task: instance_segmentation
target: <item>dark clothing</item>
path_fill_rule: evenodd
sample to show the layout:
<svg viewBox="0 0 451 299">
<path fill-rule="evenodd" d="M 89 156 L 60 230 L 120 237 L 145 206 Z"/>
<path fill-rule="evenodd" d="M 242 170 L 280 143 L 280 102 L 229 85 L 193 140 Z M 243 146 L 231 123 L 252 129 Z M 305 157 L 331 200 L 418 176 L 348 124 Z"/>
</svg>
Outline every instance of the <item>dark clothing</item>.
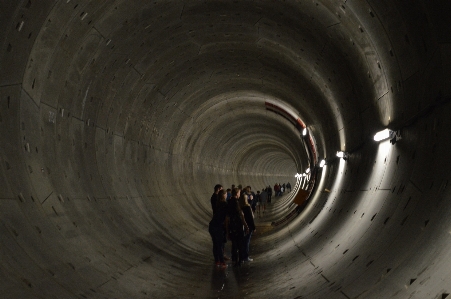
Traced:
<svg viewBox="0 0 451 299">
<path fill-rule="evenodd" d="M 272 188 L 270 187 L 268 187 L 267 190 L 268 199 L 268 203 L 271 203 L 272 192 Z"/>
<path fill-rule="evenodd" d="M 244 237 L 243 235 L 231 235 L 232 249 L 231 254 L 232 252 L 232 261 L 237 263 L 240 264 L 244 261 L 245 258 Z"/>
<path fill-rule="evenodd" d="M 248 204 L 252 206 L 252 205 L 255 200 L 255 195 L 252 191 L 251 193 L 245 193 L 247 197 L 247 200 Z M 252 197 L 254 199 L 251 199 L 251 195 Z"/>
<path fill-rule="evenodd" d="M 213 193 L 211 197 L 211 203 L 213 214 L 215 214 L 216 210 L 216 208 L 218 200 L 218 194 L 214 193 Z"/>
<path fill-rule="evenodd" d="M 268 195 L 266 191 L 262 191 L 260 194 L 260 202 L 263 206 L 264 203 L 265 205 L 268 199 Z"/>
<path fill-rule="evenodd" d="M 239 206 L 237 198 L 233 197 L 228 201 L 229 232 L 229 235 L 232 242 L 232 261 L 240 263 L 243 261 L 244 257 L 244 247 L 243 249 L 244 241 L 244 227 L 241 218 L 241 210 Z"/>
<path fill-rule="evenodd" d="M 243 245 L 243 253 L 242 258 L 243 260 L 247 260 L 249 256 L 249 246 L 252 233 L 255 229 L 255 225 L 252 213 L 251 208 L 250 206 L 244 206 L 242 209 L 244 216 L 246 222 L 249 228 L 249 233 L 244 236 L 243 242 L 242 247 Z"/>
<path fill-rule="evenodd" d="M 271 187 L 268 187 L 266 190 L 266 191 L 268 194 L 268 196 L 271 196 L 272 195 L 272 191 L 273 191 Z"/>
<path fill-rule="evenodd" d="M 242 210 L 240 209 L 238 199 L 234 197 L 231 197 L 228 202 L 227 205 L 227 211 L 229 216 L 232 213 L 237 213 Z"/>
<path fill-rule="evenodd" d="M 239 235 L 244 236 L 244 227 L 240 216 L 241 210 L 239 206 L 238 201 L 236 198 L 233 197 L 229 200 L 227 210 L 227 214 L 229 217 L 229 234 L 232 235 Z"/>
<path fill-rule="evenodd" d="M 275 198 L 276 197 L 279 195 L 280 190 L 280 186 L 276 184 L 277 185 L 274 185 Z"/>
<path fill-rule="evenodd" d="M 215 206 L 215 212 L 212 219 L 209 224 L 209 232 L 212 238 L 213 244 L 213 254 L 216 262 L 224 263 L 224 251 L 223 253 L 224 245 L 225 221 L 227 213 L 227 208 L 228 206 L 226 202 L 218 202 Z"/>
<path fill-rule="evenodd" d="M 249 231 L 254 231 L 256 227 L 255 226 L 255 225 L 252 213 L 251 208 L 250 206 L 244 206 L 242 209 L 244 216 L 246 222 L 249 228 Z"/>
<path fill-rule="evenodd" d="M 223 244 L 224 233 L 224 229 L 221 227 L 216 227 L 211 225 L 210 223 L 209 228 L 209 232 L 211 236 L 213 243 L 213 253 L 215 261 L 215 262 L 224 263 L 224 256 L 223 250 L 224 242 Z"/>
<path fill-rule="evenodd" d="M 257 203 L 261 202 L 260 201 L 260 195 L 258 192 L 255 196 L 251 206 L 253 212 L 257 211 L 256 210 L 256 207 Z"/>
<path fill-rule="evenodd" d="M 213 216 L 212 221 L 211 219 L 210 224 L 216 227 L 224 227 L 225 219 L 227 215 L 228 210 L 228 206 L 227 202 L 218 202 L 215 207 L 216 211 Z"/>
</svg>

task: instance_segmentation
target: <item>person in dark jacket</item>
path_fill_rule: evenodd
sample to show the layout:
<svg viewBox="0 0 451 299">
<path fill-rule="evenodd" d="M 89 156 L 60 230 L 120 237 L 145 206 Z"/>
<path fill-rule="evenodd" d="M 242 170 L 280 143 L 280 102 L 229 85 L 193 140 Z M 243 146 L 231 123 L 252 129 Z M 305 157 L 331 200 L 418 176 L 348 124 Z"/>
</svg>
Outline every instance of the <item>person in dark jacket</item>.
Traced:
<svg viewBox="0 0 451 299">
<path fill-rule="evenodd" d="M 288 182 L 286 186 L 287 192 L 288 190 L 288 188 L 290 193 L 291 191 L 291 184 Z"/>
<path fill-rule="evenodd" d="M 226 201 L 228 202 L 232 195 L 232 189 L 229 188 L 225 191 L 227 192 L 227 196 Z"/>
<path fill-rule="evenodd" d="M 242 193 L 245 193 L 247 195 L 247 199 L 250 206 L 252 207 L 255 199 L 255 193 L 253 192 L 252 191 L 250 186 L 248 186 L 244 188 Z"/>
<path fill-rule="evenodd" d="M 215 214 L 218 200 L 218 192 L 223 189 L 222 185 L 218 184 L 214 186 L 214 192 L 211 197 L 211 205 L 213 213 L 214 214 Z"/>
<path fill-rule="evenodd" d="M 228 208 L 226 200 L 227 195 L 224 189 L 218 192 L 218 200 L 216 204 L 215 211 L 212 219 L 209 224 L 209 232 L 211 236 L 213 243 L 213 253 L 215 260 L 215 264 L 219 267 L 224 268 L 228 267 L 224 261 L 224 236 L 225 224 Z"/>
<path fill-rule="evenodd" d="M 270 203 L 271 203 L 272 193 L 273 190 L 272 190 L 271 186 L 268 186 L 266 190 L 267 192 L 268 198 L 267 202 Z"/>
<path fill-rule="evenodd" d="M 264 214 L 265 212 L 266 207 L 266 203 L 268 199 L 268 197 L 267 193 L 263 188 L 262 191 L 260 194 L 260 202 L 258 210 L 258 215 L 259 213 L 261 216 L 261 212 L 262 210 Z"/>
<path fill-rule="evenodd" d="M 277 182 L 274 186 L 274 189 L 275 197 L 280 196 L 280 186 Z"/>
<path fill-rule="evenodd" d="M 255 196 L 253 201 L 251 205 L 252 212 L 255 214 L 257 205 L 260 205 L 260 191 L 257 191 L 257 194 Z"/>
<path fill-rule="evenodd" d="M 236 266 L 240 266 L 244 259 L 244 251 L 243 247 L 244 241 L 244 235 L 249 232 L 249 228 L 244 218 L 244 215 L 240 207 L 238 200 L 242 191 L 238 188 L 232 189 L 232 196 L 228 203 L 228 212 L 226 220 L 226 226 L 228 229 L 228 237 L 232 243 L 232 260 Z"/>
<path fill-rule="evenodd" d="M 256 231 L 256 229 L 254 221 L 254 216 L 250 205 L 248 201 L 248 196 L 245 192 L 244 194 L 240 196 L 240 201 L 239 199 L 241 209 L 243 212 L 245 220 L 249 228 L 249 231 L 244 235 L 243 252 L 243 261 L 245 262 L 249 262 L 254 260 L 250 258 L 249 257 L 249 249 L 250 241 L 252 234 L 252 233 Z"/>
</svg>

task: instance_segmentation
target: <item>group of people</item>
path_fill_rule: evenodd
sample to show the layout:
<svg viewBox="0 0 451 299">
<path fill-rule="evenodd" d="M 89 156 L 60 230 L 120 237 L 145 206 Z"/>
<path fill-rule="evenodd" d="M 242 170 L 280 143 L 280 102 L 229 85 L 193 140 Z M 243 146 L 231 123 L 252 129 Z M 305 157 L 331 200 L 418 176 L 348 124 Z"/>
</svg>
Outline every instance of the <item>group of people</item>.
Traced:
<svg viewBox="0 0 451 299">
<path fill-rule="evenodd" d="M 288 182 L 287 184 L 283 183 L 282 186 L 280 183 L 276 183 L 274 186 L 275 197 L 276 196 L 282 196 L 286 191 L 291 192 L 291 184 Z"/>
<path fill-rule="evenodd" d="M 231 189 L 224 190 L 222 186 L 218 184 L 214 188 L 214 192 L 211 197 L 211 205 L 213 213 L 213 217 L 209 224 L 209 230 L 213 243 L 213 253 L 215 260 L 215 264 L 219 267 L 224 268 L 228 267 L 225 261 L 230 259 L 225 254 L 224 250 L 226 241 L 230 240 L 232 244 L 231 255 L 232 261 L 236 266 L 240 266 L 243 262 L 250 262 L 254 260 L 249 257 L 249 248 L 252 235 L 256 230 L 254 219 L 254 213 L 256 210 L 258 200 L 266 202 L 264 191 L 254 194 L 251 190 L 250 186 L 243 188 L 232 185 Z"/>
<path fill-rule="evenodd" d="M 245 262 L 253 261 L 249 255 L 250 242 L 252 234 L 256 232 L 256 227 L 254 221 L 254 213 L 260 215 L 266 212 L 266 204 L 271 203 L 272 191 L 271 186 L 266 187 L 256 193 L 252 192 L 250 185 L 246 187 L 232 185 L 232 188 L 224 190 L 222 185 L 218 184 L 214 187 L 214 192 L 211 197 L 211 205 L 213 213 L 213 217 L 209 224 L 209 230 L 213 243 L 213 252 L 215 263 L 218 267 L 224 268 L 228 267 L 225 261 L 231 259 L 225 255 L 224 248 L 228 239 L 232 244 L 231 254 L 232 262 L 238 266 Z M 281 196 L 288 188 L 291 192 L 291 187 L 290 183 L 281 185 L 276 183 L 274 187 L 275 196 Z"/>
</svg>

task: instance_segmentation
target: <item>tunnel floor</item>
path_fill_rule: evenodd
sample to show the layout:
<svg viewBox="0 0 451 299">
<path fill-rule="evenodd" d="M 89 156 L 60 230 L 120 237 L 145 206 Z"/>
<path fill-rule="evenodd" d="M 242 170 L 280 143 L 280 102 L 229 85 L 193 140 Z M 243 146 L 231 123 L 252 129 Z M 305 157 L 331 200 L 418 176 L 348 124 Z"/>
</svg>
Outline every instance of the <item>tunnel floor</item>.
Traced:
<svg viewBox="0 0 451 299">
<path fill-rule="evenodd" d="M 192 241 L 205 240 L 203 244 L 195 244 L 196 248 L 188 246 L 186 241 L 182 241 L 179 246 L 186 246 L 186 251 L 180 256 L 180 248 L 154 249 L 152 236 L 147 240 L 136 241 L 151 251 L 157 258 L 149 257 L 144 259 L 140 265 L 130 267 L 119 276 L 114 278 L 99 289 L 103 295 L 111 296 L 111 298 L 125 298 L 132 295 L 136 298 L 168 298 L 172 297 L 183 298 L 265 298 L 269 294 L 274 293 L 271 289 L 274 284 L 282 285 L 287 282 L 287 277 L 280 276 L 275 280 L 273 275 L 265 277 L 265 273 L 271 273 L 271 269 L 277 264 L 282 265 L 287 263 L 277 246 L 277 234 L 273 233 L 283 227 L 273 227 L 270 223 L 282 216 L 287 210 L 287 194 L 280 197 L 273 198 L 271 204 L 267 204 L 266 213 L 255 214 L 256 232 L 251 239 L 250 254 L 254 261 L 244 263 L 241 267 L 235 266 L 229 260 L 227 269 L 220 269 L 215 265 L 211 250 L 211 241 L 206 223 L 204 232 L 199 230 L 198 234 L 203 236 L 188 236 Z M 226 245 L 226 254 L 230 256 L 231 244 L 229 240 Z M 276 238 L 274 242 L 267 242 L 266 237 Z M 171 276 L 174 284 L 168 284 Z"/>
<path fill-rule="evenodd" d="M 280 218 L 290 209 L 288 193 L 282 196 L 273 198 L 271 204 L 267 204 L 266 213 L 255 214 L 256 232 L 251 239 L 250 254 L 254 261 L 245 263 L 239 267 L 234 266 L 230 260 L 226 269 L 220 269 L 214 265 L 214 260 L 211 251 L 211 239 L 208 233 L 208 223 L 201 229 L 195 233 L 184 237 L 169 247 L 159 248 L 156 244 L 168 243 L 164 234 L 158 235 L 154 234 L 136 240 L 131 244 L 123 244 L 127 251 L 136 252 L 137 260 L 126 268 L 118 268 L 116 274 L 107 281 L 87 292 L 77 294 L 81 297 L 107 298 L 265 298 L 269 294 L 273 294 L 272 286 L 276 284 L 280 287 L 285 284 L 290 295 L 283 294 L 283 298 L 294 298 L 298 296 L 296 290 L 288 285 L 290 278 L 285 275 L 278 275 L 265 276 L 265 274 L 273 272 L 276 265 L 282 265 L 281 269 L 287 266 L 288 261 L 284 260 L 283 249 L 278 248 L 278 238 L 285 235 L 276 232 L 287 228 L 283 225 L 277 227 L 271 226 L 272 222 Z M 37 298 L 25 292 L 17 293 L 8 298 Z M 90 282 L 93 286 L 98 283 L 94 273 L 90 273 Z M 106 266 L 122 265 L 123 261 L 111 260 Z M 226 245 L 226 254 L 230 256 L 231 244 L 229 240 Z M 58 294 L 57 290 L 52 290 L 53 294 Z M 76 269 L 82 273 L 84 269 Z M 39 288 L 46 288 L 44 284 Z M 106 258 L 112 258 L 106 254 Z"/>
</svg>

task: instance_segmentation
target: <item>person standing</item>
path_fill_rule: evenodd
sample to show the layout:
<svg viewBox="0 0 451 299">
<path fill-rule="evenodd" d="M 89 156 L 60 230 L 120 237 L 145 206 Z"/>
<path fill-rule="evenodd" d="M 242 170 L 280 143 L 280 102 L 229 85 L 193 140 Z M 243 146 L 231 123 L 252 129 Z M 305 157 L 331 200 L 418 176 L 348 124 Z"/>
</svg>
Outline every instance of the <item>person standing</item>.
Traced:
<svg viewBox="0 0 451 299">
<path fill-rule="evenodd" d="M 277 197 L 279 192 L 279 187 L 277 183 L 274 185 L 274 189 L 275 197 Z"/>
<path fill-rule="evenodd" d="M 252 210 L 252 211 L 255 215 L 257 205 L 261 204 L 260 203 L 260 193 L 261 195 L 260 191 L 257 191 L 257 194 L 255 196 L 251 206 Z"/>
<path fill-rule="evenodd" d="M 253 212 L 255 212 L 255 206 L 257 203 L 257 197 L 254 192 L 253 190 L 252 192 L 252 188 L 253 187 L 249 186 L 249 191 L 251 194 L 252 201 L 250 201 L 248 200 L 249 205 L 250 205 Z M 248 198 L 249 200 L 249 197 Z"/>
<path fill-rule="evenodd" d="M 224 260 L 224 242 L 225 222 L 227 214 L 227 204 L 226 199 L 227 193 L 223 190 L 219 190 L 218 194 L 218 199 L 212 219 L 209 224 L 209 232 L 211 236 L 213 244 L 213 254 L 215 261 L 216 266 L 225 269 L 227 266 Z"/>
<path fill-rule="evenodd" d="M 219 191 L 223 189 L 222 185 L 218 184 L 214 186 L 214 192 L 211 197 L 211 205 L 213 213 L 213 215 L 215 214 L 218 200 L 218 195 Z"/>
<path fill-rule="evenodd" d="M 247 186 L 243 191 L 247 196 L 247 200 L 250 206 L 252 206 L 254 202 L 255 198 L 255 194 L 251 191 L 251 187 L 249 186 Z"/>
<path fill-rule="evenodd" d="M 286 186 L 287 192 L 289 188 L 289 192 L 291 192 L 291 185 L 289 181 Z"/>
<path fill-rule="evenodd" d="M 243 193 L 240 197 L 239 201 L 241 209 L 244 215 L 244 218 L 247 224 L 249 229 L 247 233 L 244 235 L 243 252 L 242 261 L 247 262 L 253 261 L 254 260 L 249 257 L 249 251 L 250 241 L 252 234 L 252 233 L 256 231 L 255 223 L 254 222 L 254 216 L 250 205 L 248 201 L 248 195 L 244 194 Z"/>
<path fill-rule="evenodd" d="M 268 203 L 271 203 L 272 193 L 272 189 L 270 185 L 268 186 L 266 192 L 267 190 L 268 199 Z"/>
<path fill-rule="evenodd" d="M 267 192 L 263 189 L 261 193 L 260 194 L 260 202 L 258 211 L 260 215 L 261 211 L 262 211 L 262 213 L 265 213 L 266 205 L 266 204 L 268 197 Z"/>
<path fill-rule="evenodd" d="M 229 188 L 225 191 L 227 192 L 227 196 L 226 201 L 228 202 L 232 195 L 231 193 L 231 189 Z"/>
<path fill-rule="evenodd" d="M 235 262 L 235 266 L 240 266 L 244 259 L 244 252 L 243 248 L 244 238 L 245 232 L 246 234 L 249 232 L 249 228 L 244 218 L 244 215 L 240 207 L 239 202 L 239 198 L 241 194 L 241 190 L 238 188 L 232 189 L 232 196 L 228 203 L 228 211 L 226 219 L 226 224 L 228 236 L 232 243 L 232 261 Z"/>
</svg>

